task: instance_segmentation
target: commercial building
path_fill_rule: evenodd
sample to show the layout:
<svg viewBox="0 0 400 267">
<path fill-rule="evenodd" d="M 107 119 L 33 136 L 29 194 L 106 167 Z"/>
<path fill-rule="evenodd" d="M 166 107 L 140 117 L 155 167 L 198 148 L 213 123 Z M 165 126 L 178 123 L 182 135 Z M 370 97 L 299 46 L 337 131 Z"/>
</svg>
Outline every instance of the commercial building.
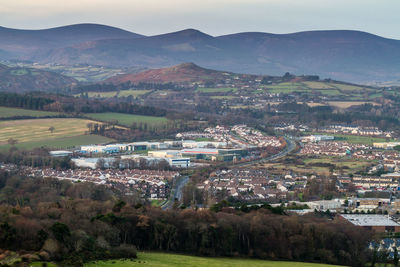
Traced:
<svg viewBox="0 0 400 267">
<path fill-rule="evenodd" d="M 337 209 L 340 209 L 342 205 L 340 201 L 341 200 L 335 199 L 337 200 L 325 200 L 306 202 L 297 202 L 297 204 L 302 205 L 300 204 L 306 205 L 311 208 L 309 209 L 321 211 L 326 211 L 328 210 L 333 211 Z"/>
<path fill-rule="evenodd" d="M 155 149 L 153 150 L 167 149 L 171 146 L 170 145 L 169 143 L 161 142 L 133 142 L 135 143 L 131 143 L 128 145 L 132 146 L 134 151 L 141 150 L 148 150 Z"/>
<path fill-rule="evenodd" d="M 334 136 L 324 135 L 312 135 L 304 137 L 302 139 L 303 142 L 313 142 L 326 141 L 330 141 L 334 140 Z"/>
<path fill-rule="evenodd" d="M 154 151 L 148 151 L 148 156 L 153 157 L 170 158 L 175 157 L 179 157 L 181 156 L 181 152 L 178 150 L 158 150 Z"/>
<path fill-rule="evenodd" d="M 167 158 L 167 160 L 169 164 L 171 167 L 182 168 L 189 168 L 190 166 L 190 158 Z"/>
<path fill-rule="evenodd" d="M 185 149 L 181 150 L 182 157 L 183 156 L 195 157 L 197 159 L 211 159 L 211 156 L 217 156 L 219 153 L 218 149 L 209 149 L 200 148 L 196 149 Z"/>
<path fill-rule="evenodd" d="M 360 226 L 367 229 L 372 230 L 376 232 L 400 232 L 400 225 L 394 221 L 387 215 L 373 214 L 374 215 L 366 214 L 340 214 L 338 219 L 343 219 L 348 221 L 357 226 Z"/>
<path fill-rule="evenodd" d="M 181 154 L 184 156 L 195 157 L 193 158 L 200 159 L 212 160 L 223 161 L 232 161 L 239 160 L 243 157 L 241 156 L 246 156 L 249 152 L 245 149 L 214 149 L 199 148 L 195 149 L 185 149 L 181 150 Z"/>
<path fill-rule="evenodd" d="M 96 169 L 98 164 L 97 164 L 100 159 L 104 160 L 104 167 L 107 168 L 111 167 L 111 166 L 115 159 L 113 158 L 73 158 L 75 159 L 71 159 L 71 160 L 77 167 L 84 168 Z"/>
<path fill-rule="evenodd" d="M 193 140 L 182 140 L 181 143 L 183 148 L 224 148 L 228 146 L 227 142 L 223 142 L 207 141 L 202 141 L 198 142 Z"/>
<path fill-rule="evenodd" d="M 85 146 L 81 146 L 81 148 L 79 152 L 85 154 L 109 154 L 118 153 L 121 151 L 120 146 L 116 145 L 89 145 Z"/>
<path fill-rule="evenodd" d="M 365 209 L 365 210 L 378 208 L 379 207 L 386 206 L 390 204 L 390 199 L 388 198 L 356 198 L 351 200 L 351 201 L 352 202 L 356 209 Z"/>
<path fill-rule="evenodd" d="M 58 150 L 56 151 L 50 151 L 49 154 L 54 157 L 67 157 L 72 155 L 74 153 L 70 151 Z"/>
<path fill-rule="evenodd" d="M 132 155 L 125 155 L 121 156 L 122 163 L 125 160 L 132 160 L 138 162 L 140 162 L 140 160 L 144 160 L 149 164 L 156 164 L 162 161 L 166 161 L 169 165 L 169 166 L 177 168 L 186 168 L 190 167 L 190 158 L 176 157 L 167 157 L 147 156 L 134 154 Z"/>
</svg>

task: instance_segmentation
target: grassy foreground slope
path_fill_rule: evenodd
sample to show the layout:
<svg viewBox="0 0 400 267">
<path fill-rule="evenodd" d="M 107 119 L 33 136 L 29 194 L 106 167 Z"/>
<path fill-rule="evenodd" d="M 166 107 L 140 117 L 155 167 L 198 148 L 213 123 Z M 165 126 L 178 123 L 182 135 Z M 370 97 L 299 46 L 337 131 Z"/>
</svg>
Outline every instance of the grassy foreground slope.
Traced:
<svg viewBox="0 0 400 267">
<path fill-rule="evenodd" d="M 330 266 L 332 267 L 335 265 L 317 264 L 296 262 L 274 261 L 269 261 L 250 259 L 215 258 L 200 257 L 175 254 L 160 253 L 150 252 L 152 253 L 142 252 L 138 254 L 138 258 L 133 260 L 121 260 L 99 261 L 86 264 L 85 267 L 104 267 L 108 266 L 121 267 L 136 267 L 136 266 L 153 267 L 207 267 L 211 266 L 216 267 L 254 267 L 252 266 L 261 267 L 326 267 Z"/>
</svg>

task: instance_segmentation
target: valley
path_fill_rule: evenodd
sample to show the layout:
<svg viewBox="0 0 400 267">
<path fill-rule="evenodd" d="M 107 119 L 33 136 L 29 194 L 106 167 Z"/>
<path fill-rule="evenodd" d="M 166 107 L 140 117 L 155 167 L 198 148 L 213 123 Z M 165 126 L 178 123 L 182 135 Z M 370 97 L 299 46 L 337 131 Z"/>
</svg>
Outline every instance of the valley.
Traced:
<svg viewBox="0 0 400 267">
<path fill-rule="evenodd" d="M 399 71 L 400 41 L 356 30 L 319 30 L 280 34 L 248 32 L 214 36 L 195 29 L 187 29 L 160 34 L 144 35 L 106 25 L 85 23 L 38 30 L 23 30 L 0 27 L 0 266 L 14 267 L 43 266 L 81 267 L 110 266 L 358 266 L 399 265 L 400 243 L 400 87 L 397 83 Z"/>
</svg>

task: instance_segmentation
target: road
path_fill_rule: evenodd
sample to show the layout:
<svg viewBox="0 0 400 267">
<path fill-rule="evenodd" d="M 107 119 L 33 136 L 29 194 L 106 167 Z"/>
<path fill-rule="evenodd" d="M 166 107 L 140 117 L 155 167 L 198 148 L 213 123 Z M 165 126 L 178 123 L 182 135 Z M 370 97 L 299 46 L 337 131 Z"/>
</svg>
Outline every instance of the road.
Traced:
<svg viewBox="0 0 400 267">
<path fill-rule="evenodd" d="M 270 156 L 266 158 L 264 158 L 257 160 L 236 164 L 233 165 L 239 167 L 240 167 L 253 165 L 259 163 L 263 163 L 278 159 L 284 157 L 291 152 L 296 148 L 296 143 L 291 139 L 284 137 L 285 140 L 287 144 L 284 150 L 283 150 L 276 154 Z"/>
<path fill-rule="evenodd" d="M 160 206 L 164 210 L 172 208 L 176 198 L 180 202 L 182 199 L 182 191 L 184 187 L 189 181 L 189 176 L 184 176 L 182 177 L 178 177 L 175 181 L 170 193 L 170 195 L 167 201 Z M 276 154 L 272 155 L 268 157 L 253 161 L 242 163 L 232 165 L 235 166 L 240 167 L 253 165 L 258 163 L 262 163 L 274 160 L 281 158 L 285 156 L 291 152 L 296 148 L 296 143 L 290 139 L 285 137 L 286 145 L 285 149 Z"/>
<path fill-rule="evenodd" d="M 189 177 L 187 176 L 177 177 L 176 179 L 170 193 L 170 195 L 167 201 L 161 205 L 161 207 L 163 210 L 170 209 L 172 208 L 176 198 L 179 201 L 183 200 L 182 199 L 182 191 L 184 187 L 188 182 L 189 181 Z"/>
</svg>

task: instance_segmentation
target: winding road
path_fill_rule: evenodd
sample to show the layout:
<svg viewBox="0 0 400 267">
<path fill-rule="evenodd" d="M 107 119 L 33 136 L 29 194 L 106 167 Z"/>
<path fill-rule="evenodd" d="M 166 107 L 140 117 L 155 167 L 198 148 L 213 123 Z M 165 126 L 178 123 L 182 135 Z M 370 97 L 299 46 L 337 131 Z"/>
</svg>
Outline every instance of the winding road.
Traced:
<svg viewBox="0 0 400 267">
<path fill-rule="evenodd" d="M 232 166 L 235 166 L 240 167 L 253 165 L 259 163 L 263 163 L 278 159 L 284 157 L 291 152 L 296 148 L 296 144 L 293 140 L 286 137 L 284 137 L 285 140 L 287 144 L 285 148 L 286 149 L 284 149 L 278 153 L 265 158 L 264 158 L 257 160 L 241 163 L 235 164 Z"/>
<path fill-rule="evenodd" d="M 170 193 L 169 199 L 160 206 L 164 210 L 172 208 L 176 198 L 180 202 L 182 199 L 182 191 L 184 187 L 189 181 L 189 176 L 181 176 L 176 179 Z M 284 137 L 287 144 L 285 148 L 278 153 L 262 159 L 231 165 L 237 167 L 241 167 L 253 165 L 259 163 L 263 163 L 274 160 L 284 157 L 291 152 L 296 148 L 296 144 L 291 138 Z"/>
</svg>

